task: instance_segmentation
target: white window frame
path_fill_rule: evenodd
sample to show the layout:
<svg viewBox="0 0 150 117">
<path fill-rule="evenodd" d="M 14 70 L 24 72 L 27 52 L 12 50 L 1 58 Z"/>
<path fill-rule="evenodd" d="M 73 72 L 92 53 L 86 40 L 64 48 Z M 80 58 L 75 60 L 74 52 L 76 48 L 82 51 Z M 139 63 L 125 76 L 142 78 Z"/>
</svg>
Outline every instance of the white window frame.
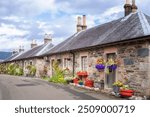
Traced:
<svg viewBox="0 0 150 117">
<path fill-rule="evenodd" d="M 88 71 L 88 56 L 81 56 L 81 70 L 84 71 Z M 86 63 L 84 60 L 86 57 Z M 85 68 L 85 66 L 86 66 L 86 67 Z"/>
</svg>

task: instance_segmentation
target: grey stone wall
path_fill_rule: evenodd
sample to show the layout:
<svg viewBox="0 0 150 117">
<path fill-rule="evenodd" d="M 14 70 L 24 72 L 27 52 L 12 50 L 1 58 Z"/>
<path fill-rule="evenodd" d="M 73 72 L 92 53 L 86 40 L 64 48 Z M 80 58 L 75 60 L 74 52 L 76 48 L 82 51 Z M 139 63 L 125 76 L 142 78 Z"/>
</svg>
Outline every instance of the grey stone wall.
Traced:
<svg viewBox="0 0 150 117">
<path fill-rule="evenodd" d="M 133 44 L 128 44 L 120 45 L 118 48 L 118 56 L 121 61 L 121 64 L 119 68 L 119 73 L 124 75 L 124 76 L 128 78 L 128 82 L 129 86 L 136 90 L 136 92 L 139 92 L 138 95 L 150 95 L 146 93 L 149 88 L 150 88 L 149 81 L 150 78 L 148 76 L 149 70 L 148 72 L 149 64 L 149 47 L 148 43 L 131 43 Z"/>
</svg>

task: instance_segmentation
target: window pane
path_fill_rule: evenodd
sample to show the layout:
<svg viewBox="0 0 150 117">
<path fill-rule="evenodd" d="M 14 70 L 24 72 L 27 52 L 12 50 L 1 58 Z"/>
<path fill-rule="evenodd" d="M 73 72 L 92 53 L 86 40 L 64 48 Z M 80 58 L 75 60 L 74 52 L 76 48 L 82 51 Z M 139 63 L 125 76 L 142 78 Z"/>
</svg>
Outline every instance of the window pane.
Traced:
<svg viewBox="0 0 150 117">
<path fill-rule="evenodd" d="M 87 71 L 87 56 L 82 56 L 81 59 L 81 66 L 83 71 Z"/>
</svg>

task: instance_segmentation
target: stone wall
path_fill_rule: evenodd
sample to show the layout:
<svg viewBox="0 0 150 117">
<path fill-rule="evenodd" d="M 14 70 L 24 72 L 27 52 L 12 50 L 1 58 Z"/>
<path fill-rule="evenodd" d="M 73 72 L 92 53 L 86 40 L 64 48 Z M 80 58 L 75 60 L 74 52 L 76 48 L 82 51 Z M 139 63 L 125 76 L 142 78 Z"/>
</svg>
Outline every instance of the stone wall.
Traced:
<svg viewBox="0 0 150 117">
<path fill-rule="evenodd" d="M 143 43 L 138 42 L 138 43 L 127 44 L 121 45 L 118 48 L 118 56 L 121 61 L 121 64 L 118 71 L 119 71 L 119 74 L 123 74 L 124 76 L 128 78 L 130 87 L 134 88 L 137 92 L 138 90 L 140 94 L 145 95 L 150 95 L 146 93 L 147 91 L 150 87 L 148 74 L 150 71 L 148 71 L 149 65 L 149 46 L 148 42 Z"/>
<path fill-rule="evenodd" d="M 99 80 L 103 79 L 105 80 L 106 73 L 104 71 L 100 72 L 99 73 L 95 67 L 96 63 L 96 61 L 99 57 L 103 57 L 106 61 L 106 54 L 111 53 L 116 53 L 118 60 L 119 58 L 120 63 L 116 71 L 116 80 L 120 80 L 124 81 L 125 76 L 128 80 L 128 82 L 129 86 L 136 90 L 141 95 L 150 95 L 150 74 L 149 76 L 150 71 L 149 64 L 150 60 L 149 51 L 149 42 L 144 42 L 146 43 L 141 42 L 137 42 L 135 43 L 131 43 L 113 46 L 101 48 L 94 49 L 83 51 L 76 51 L 75 54 L 75 73 L 81 70 L 81 56 L 87 56 L 88 58 L 88 68 L 89 78 L 95 80 Z M 50 61 L 54 60 L 61 59 L 61 63 L 60 66 L 63 70 L 64 69 L 63 60 L 65 57 L 69 57 L 71 58 L 71 62 L 73 62 L 73 57 L 72 54 L 68 53 L 64 53 L 64 54 L 49 56 L 50 57 Z M 50 77 L 52 74 L 51 69 L 52 71 L 52 67 L 50 64 Z M 72 63 L 69 68 L 71 71 L 73 67 L 73 63 Z"/>
</svg>

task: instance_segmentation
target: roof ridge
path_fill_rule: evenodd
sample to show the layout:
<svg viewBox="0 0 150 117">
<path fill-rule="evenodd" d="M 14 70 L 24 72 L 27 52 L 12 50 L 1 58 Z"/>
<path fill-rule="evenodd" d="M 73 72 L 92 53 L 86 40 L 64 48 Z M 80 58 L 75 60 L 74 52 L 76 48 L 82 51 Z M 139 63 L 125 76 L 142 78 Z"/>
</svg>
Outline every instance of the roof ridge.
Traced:
<svg viewBox="0 0 150 117">
<path fill-rule="evenodd" d="M 44 44 L 43 43 L 43 47 L 45 45 L 45 47 L 40 50 L 36 55 L 37 56 L 39 56 L 48 46 L 52 43 L 50 42 L 46 44 Z"/>
<path fill-rule="evenodd" d="M 145 35 L 149 35 L 150 33 L 150 25 L 147 20 L 144 14 L 140 11 L 139 13 L 138 11 L 138 15 L 140 20 L 141 26 L 142 24 L 143 31 Z"/>
</svg>

